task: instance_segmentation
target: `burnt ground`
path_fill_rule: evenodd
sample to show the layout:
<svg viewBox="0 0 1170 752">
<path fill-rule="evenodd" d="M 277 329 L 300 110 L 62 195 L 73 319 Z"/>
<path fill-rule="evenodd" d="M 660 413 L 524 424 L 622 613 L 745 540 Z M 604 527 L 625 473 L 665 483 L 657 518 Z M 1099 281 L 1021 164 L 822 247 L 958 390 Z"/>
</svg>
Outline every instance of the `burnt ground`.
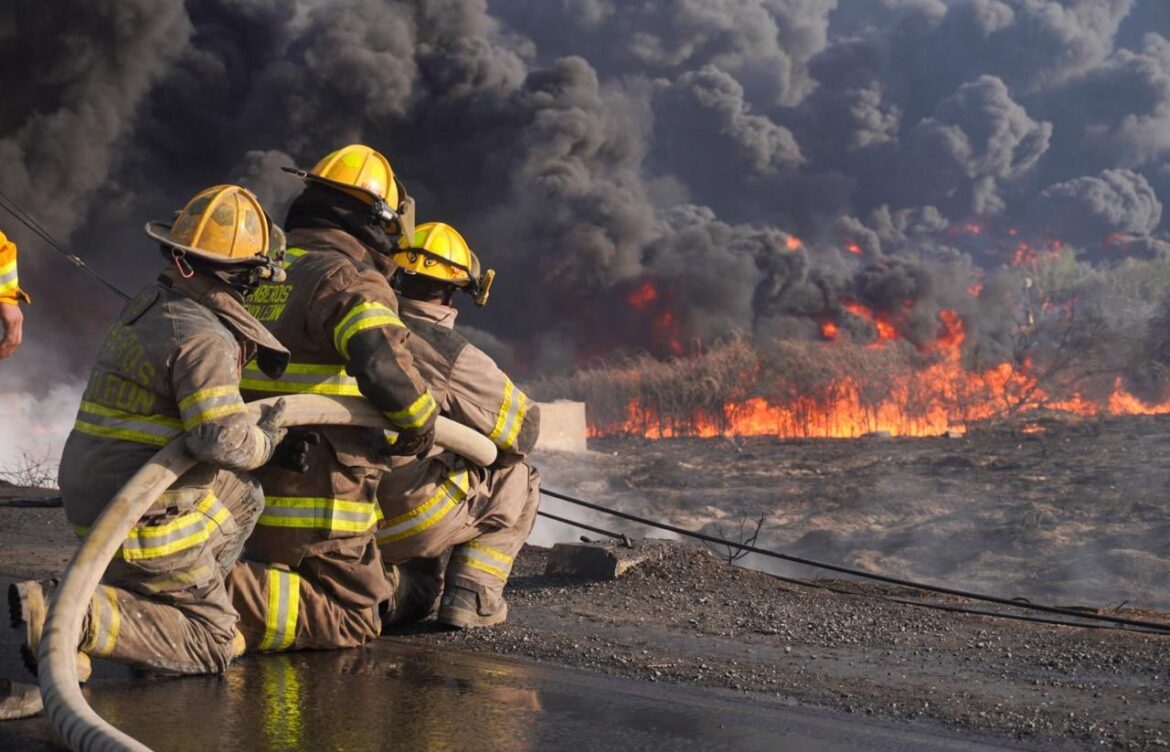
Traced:
<svg viewBox="0 0 1170 752">
<path fill-rule="evenodd" d="M 590 442 L 591 452 L 583 455 L 549 454 L 540 461 L 546 487 L 670 521 L 689 529 L 720 530 L 738 539 L 741 520 L 751 526 L 763 515 L 759 544 L 795 555 L 920 580 L 1047 601 L 1105 606 L 1123 604 L 1170 610 L 1170 416 L 1077 421 L 1052 417 L 987 425 L 961 438 L 867 438 L 854 440 L 696 439 L 661 440 L 609 439 Z M 746 564 L 797 577 L 825 576 L 824 572 L 752 558 Z M 643 535 L 646 530 L 590 514 L 584 518 L 602 526 Z M 581 517 L 582 511 L 546 498 L 544 508 Z"/>
<path fill-rule="evenodd" d="M 700 546 L 637 541 L 651 557 L 617 581 L 595 582 L 543 575 L 548 550 L 530 545 L 518 559 L 510 587 L 510 622 L 490 630 L 452 635 L 424 625 L 392 639 L 424 647 L 500 655 L 603 672 L 664 685 L 689 685 L 766 704 L 811 706 L 900 726 L 1028 749 L 1162 749 L 1170 746 L 1170 637 L 1028 623 L 923 608 L 921 604 L 958 605 L 957 599 L 855 583 L 821 583 L 849 591 L 846 595 L 727 565 Z M 1166 602 L 1167 516 L 1164 494 L 1170 422 L 1156 418 L 1089 424 L 1052 423 L 1045 434 L 1023 434 L 1020 426 L 1006 426 L 960 439 L 828 441 L 604 441 L 589 455 L 547 455 L 541 464 L 548 486 L 696 527 L 712 520 L 767 513 L 761 541 L 796 553 L 908 576 L 1067 603 L 1108 606 L 1130 599 L 1122 614 L 1161 618 L 1132 608 Z M 59 509 L 14 507 L 0 500 L 0 579 L 39 576 L 59 571 L 73 543 Z M 892 595 L 920 604 L 893 603 Z M 551 538 L 547 527 L 535 539 Z"/>
</svg>

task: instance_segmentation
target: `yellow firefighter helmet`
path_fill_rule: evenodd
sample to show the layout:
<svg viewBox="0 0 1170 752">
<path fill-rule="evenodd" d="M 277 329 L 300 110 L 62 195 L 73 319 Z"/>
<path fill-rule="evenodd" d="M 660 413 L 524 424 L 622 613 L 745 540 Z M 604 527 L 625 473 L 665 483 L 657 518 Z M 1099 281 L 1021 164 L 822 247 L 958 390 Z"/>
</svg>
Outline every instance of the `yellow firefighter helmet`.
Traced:
<svg viewBox="0 0 1170 752">
<path fill-rule="evenodd" d="M 413 232 L 414 203 L 397 177 L 386 157 L 370 147 L 359 144 L 350 144 L 326 155 L 312 169 L 305 171 L 287 167 L 283 169 L 300 177 L 308 183 L 322 184 L 342 191 L 372 206 L 375 217 L 389 233 L 409 237 Z"/>
<path fill-rule="evenodd" d="M 216 185 L 198 192 L 176 215 L 172 223 L 150 222 L 145 226 L 148 236 L 173 249 L 177 256 L 189 255 L 197 259 L 219 264 L 244 264 L 278 269 L 285 252 L 285 235 L 266 213 L 256 196 L 246 189 L 235 185 Z"/>
<path fill-rule="evenodd" d="M 482 273 L 479 260 L 460 233 L 450 225 L 439 222 L 429 222 L 418 226 L 411 238 L 403 237 L 399 243 L 400 249 L 392 258 L 404 273 L 422 275 L 463 288 L 472 295 L 477 306 L 486 304 L 495 275 L 494 269 Z"/>
</svg>

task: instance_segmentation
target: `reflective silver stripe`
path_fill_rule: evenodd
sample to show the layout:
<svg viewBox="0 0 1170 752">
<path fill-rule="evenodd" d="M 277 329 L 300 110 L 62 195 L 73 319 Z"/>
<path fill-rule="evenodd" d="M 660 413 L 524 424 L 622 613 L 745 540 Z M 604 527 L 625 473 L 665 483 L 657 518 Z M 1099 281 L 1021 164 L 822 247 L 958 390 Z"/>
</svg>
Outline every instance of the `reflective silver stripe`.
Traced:
<svg viewBox="0 0 1170 752">
<path fill-rule="evenodd" d="M 357 381 L 345 373 L 344 366 L 323 364 L 304 364 L 292 363 L 279 380 L 272 380 L 256 367 L 245 367 L 240 385 L 241 389 L 278 394 L 303 393 L 325 394 L 339 396 L 362 396 Z"/>
<path fill-rule="evenodd" d="M 386 544 L 402 540 L 422 532 L 441 520 L 459 503 L 465 500 L 469 485 L 468 472 L 461 461 L 450 475 L 445 478 L 437 492 L 425 502 L 406 514 L 392 519 L 376 533 L 378 544 Z"/>
<path fill-rule="evenodd" d="M 267 496 L 265 500 L 265 508 L 256 524 L 269 527 L 313 528 L 339 532 L 364 533 L 373 528 L 377 521 L 378 508 L 375 504 L 338 499 Z"/>
<path fill-rule="evenodd" d="M 90 621 L 90 638 L 83 647 L 88 654 L 99 656 L 109 655 L 115 647 L 120 628 L 121 616 L 117 601 L 116 591 L 111 586 L 99 586 L 91 600 Z"/>
<path fill-rule="evenodd" d="M 497 446 L 503 449 L 509 449 L 513 447 L 519 435 L 527 409 L 527 396 L 515 386 L 511 380 L 506 378 L 504 392 L 499 415 L 489 437 Z"/>
<path fill-rule="evenodd" d="M 265 617 L 265 631 L 258 648 L 263 651 L 288 649 L 294 642 L 299 609 L 299 588 L 300 578 L 297 574 L 270 567 L 268 571 L 268 599 Z"/>
<path fill-rule="evenodd" d="M 75 429 L 88 434 L 106 438 L 117 439 L 162 446 L 183 433 L 181 422 L 176 418 L 160 415 L 140 415 L 119 410 L 87 401 L 82 401 L 75 425 Z"/>
<path fill-rule="evenodd" d="M 15 287 L 18 283 L 18 271 L 14 266 L 10 272 L 0 274 L 0 289 L 1 289 L 7 286 L 11 286 Z"/>
<path fill-rule="evenodd" d="M 181 401 L 179 405 L 185 429 L 189 430 L 203 423 L 242 411 L 246 408 L 236 385 L 231 385 L 202 390 Z"/>
<path fill-rule="evenodd" d="M 499 551 L 473 540 L 456 547 L 452 557 L 453 561 L 461 561 L 476 569 L 487 573 L 499 579 L 506 581 L 510 572 L 513 558 Z"/>
<path fill-rule="evenodd" d="M 423 392 L 411 405 L 401 410 L 393 412 L 385 412 L 384 415 L 393 423 L 401 428 L 416 428 L 425 424 L 437 410 L 438 406 L 429 390 Z"/>
<path fill-rule="evenodd" d="M 351 309 L 337 326 L 334 332 L 333 344 L 336 351 L 348 360 L 348 344 L 351 338 L 358 333 L 367 329 L 385 326 L 403 327 L 404 325 L 395 312 L 384 304 L 373 302 L 366 302 L 358 305 Z"/>
</svg>

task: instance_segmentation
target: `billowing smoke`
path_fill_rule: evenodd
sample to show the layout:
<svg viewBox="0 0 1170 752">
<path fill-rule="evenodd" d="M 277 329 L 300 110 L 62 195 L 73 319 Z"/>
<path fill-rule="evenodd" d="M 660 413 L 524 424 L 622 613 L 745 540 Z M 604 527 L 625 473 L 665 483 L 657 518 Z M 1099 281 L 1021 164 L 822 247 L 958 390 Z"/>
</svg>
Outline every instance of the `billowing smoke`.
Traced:
<svg viewBox="0 0 1170 752">
<path fill-rule="evenodd" d="M 134 288 L 152 277 L 155 256 L 140 230 L 145 219 L 167 215 L 204 184 L 235 179 L 253 186 L 278 217 L 299 187 L 278 166 L 311 162 L 344 142 L 363 141 L 385 151 L 419 203 L 420 217 L 456 224 L 500 276 L 490 307 L 469 317 L 480 338 L 526 372 L 562 369 L 623 347 L 669 354 L 738 330 L 761 339 L 818 337 L 826 319 L 864 339 L 866 324 L 842 314 L 854 302 L 897 318 L 901 335 L 919 345 L 937 336 L 939 310 L 954 309 L 967 321 L 970 349 L 992 359 L 1006 352 L 1023 312 L 1019 280 L 1004 271 L 1030 249 L 1060 244 L 1088 278 L 1127 258 L 1164 259 L 1170 172 L 1170 19 L 1163 0 L 696 0 L 553 2 L 546 0 L 209 0 L 157 3 L 134 0 L 74 0 L 45 7 L 17 1 L 0 8 L 0 60 L 6 73 L 0 128 L 0 186 L 124 287 Z M 6 217 L 0 221 L 24 245 L 23 274 L 38 303 L 29 311 L 31 348 L 0 368 L 0 380 L 20 371 L 46 384 L 85 368 L 114 303 Z"/>
</svg>

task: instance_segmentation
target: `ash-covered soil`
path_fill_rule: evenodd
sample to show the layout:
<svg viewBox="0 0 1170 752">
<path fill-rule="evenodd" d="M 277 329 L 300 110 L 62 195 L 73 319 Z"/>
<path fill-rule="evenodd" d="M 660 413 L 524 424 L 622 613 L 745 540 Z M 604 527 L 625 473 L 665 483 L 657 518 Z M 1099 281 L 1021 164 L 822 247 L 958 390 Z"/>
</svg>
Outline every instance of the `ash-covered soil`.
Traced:
<svg viewBox="0 0 1170 752">
<path fill-rule="evenodd" d="M 1032 416 L 1026 420 L 988 425 L 961 438 L 867 438 L 850 440 L 702 439 L 608 439 L 591 441 L 588 454 L 547 453 L 539 462 L 547 487 L 697 529 L 739 539 L 742 522 L 750 532 L 759 516 L 765 517 L 758 544 L 796 555 L 913 579 L 1063 604 L 1130 605 L 1170 610 L 1170 416 L 1082 420 Z M 543 508 L 613 529 L 644 535 L 647 529 L 591 514 L 546 498 Z M 826 576 L 822 572 L 748 556 L 745 565 L 799 577 Z M 538 529 L 538 542 L 569 538 L 569 532 L 545 522 Z"/>
</svg>

